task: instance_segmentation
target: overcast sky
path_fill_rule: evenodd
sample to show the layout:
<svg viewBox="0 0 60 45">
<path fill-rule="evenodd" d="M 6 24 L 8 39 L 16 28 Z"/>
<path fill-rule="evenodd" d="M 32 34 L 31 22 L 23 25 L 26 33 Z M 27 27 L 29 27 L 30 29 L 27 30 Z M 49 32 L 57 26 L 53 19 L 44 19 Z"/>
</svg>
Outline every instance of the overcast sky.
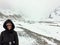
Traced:
<svg viewBox="0 0 60 45">
<path fill-rule="evenodd" d="M 23 15 L 23 17 L 24 17 L 28 20 L 43 20 L 48 17 L 50 13 L 54 11 L 54 9 L 60 6 L 60 0 L 0 0 L 0 11 L 3 12 L 5 11 L 6 16 L 7 14 L 13 14 L 14 13 Z M 9 11 L 11 10 L 11 12 L 9 13 L 7 12 Z"/>
</svg>

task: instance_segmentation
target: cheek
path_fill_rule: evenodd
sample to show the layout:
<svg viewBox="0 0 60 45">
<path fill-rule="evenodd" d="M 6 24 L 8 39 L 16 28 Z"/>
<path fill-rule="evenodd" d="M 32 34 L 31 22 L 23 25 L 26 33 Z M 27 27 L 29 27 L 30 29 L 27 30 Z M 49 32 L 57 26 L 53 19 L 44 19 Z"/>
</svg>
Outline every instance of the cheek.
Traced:
<svg viewBox="0 0 60 45">
<path fill-rule="evenodd" d="M 7 26 L 7 28 L 12 28 L 12 26 Z"/>
</svg>

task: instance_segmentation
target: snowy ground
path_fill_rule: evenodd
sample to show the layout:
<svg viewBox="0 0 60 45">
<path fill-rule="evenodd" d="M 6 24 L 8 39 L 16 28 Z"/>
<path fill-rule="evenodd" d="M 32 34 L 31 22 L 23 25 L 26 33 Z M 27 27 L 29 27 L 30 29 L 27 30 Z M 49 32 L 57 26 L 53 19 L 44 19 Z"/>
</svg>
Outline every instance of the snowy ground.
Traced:
<svg viewBox="0 0 60 45">
<path fill-rule="evenodd" d="M 13 21 L 16 26 L 15 31 L 17 31 L 19 39 L 19 45 L 59 45 L 60 43 L 60 35 L 59 37 L 60 33 L 60 26 L 59 28 L 60 24 L 59 26 L 60 23 L 33 23 L 33 24 L 22 22 L 24 21 Z M 4 22 L 4 20 L 2 21 L 0 21 L 0 32 L 4 30 L 2 26 Z"/>
<path fill-rule="evenodd" d="M 19 27 L 23 27 L 31 31 L 39 34 L 44 35 L 48 37 L 51 37 L 55 39 L 60 40 L 60 35 L 59 37 L 60 33 L 60 26 L 59 28 L 60 24 L 60 23 L 53 23 L 55 24 L 51 23 L 36 23 L 32 24 L 20 22 L 20 25 L 23 25 Z M 17 23 L 17 22 L 16 21 L 16 23 Z M 17 27 L 18 27 L 18 26 L 17 25 Z"/>
</svg>

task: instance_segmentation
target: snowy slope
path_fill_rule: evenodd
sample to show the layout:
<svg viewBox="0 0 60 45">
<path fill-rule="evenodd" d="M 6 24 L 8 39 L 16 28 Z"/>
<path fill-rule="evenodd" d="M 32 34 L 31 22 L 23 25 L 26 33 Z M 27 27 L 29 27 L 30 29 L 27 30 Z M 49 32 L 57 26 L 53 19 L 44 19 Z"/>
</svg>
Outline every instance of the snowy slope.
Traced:
<svg viewBox="0 0 60 45">
<path fill-rule="evenodd" d="M 58 12 L 60 12 L 59 9 L 57 11 L 55 10 L 55 12 L 53 12 L 53 14 L 52 13 L 49 16 L 51 16 L 48 19 L 46 19 L 44 21 L 35 22 L 35 21 L 28 20 L 28 21 L 24 20 L 24 18 L 22 18 L 22 16 L 19 15 L 4 15 L 4 14 L 0 13 L 0 28 L 1 30 L 0 30 L 0 34 L 4 30 L 2 26 L 3 26 L 3 24 L 6 19 L 12 19 L 15 25 L 16 25 L 15 31 L 24 31 L 25 32 L 25 30 L 24 29 L 27 29 L 27 30 L 29 33 L 28 33 L 29 35 L 31 34 L 29 34 L 30 32 L 29 31 L 33 32 L 33 33 L 39 34 L 37 35 L 38 36 L 38 35 L 42 35 L 41 38 L 39 37 L 41 40 L 43 40 L 48 43 L 46 43 L 51 45 L 59 45 L 60 44 L 54 43 L 54 39 L 60 41 L 60 36 L 59 36 L 60 35 L 60 21 L 59 20 L 60 19 L 60 16 Z M 19 42 L 21 42 L 21 45 L 24 45 L 23 43 L 25 42 L 25 45 L 26 45 L 30 43 L 30 45 L 33 45 L 33 43 L 35 41 L 36 41 L 34 38 L 31 38 L 31 37 L 21 37 L 19 36 Z M 29 43 L 27 43 L 29 41 L 33 40 L 33 42 L 31 42 L 31 43 L 30 42 Z M 49 40 L 51 37 L 53 41 Z M 46 37 L 49 37 L 49 39 L 46 38 Z M 21 29 L 21 28 L 24 28 L 24 29 Z M 45 36 L 44 38 L 43 36 Z M 25 41 L 23 41 L 24 39 Z M 8 17 L 8 18 L 5 18 Z M 2 18 L 4 18 L 2 19 Z M 18 35 L 20 35 L 18 34 Z M 56 14 L 55 13 L 56 13 Z M 31 35 L 32 36 L 32 35 Z M 28 39 L 27 38 L 28 38 Z M 21 41 L 20 41 L 21 40 Z M 27 42 L 26 42 L 27 41 Z M 37 43 L 37 42 L 36 42 Z M 35 43 L 34 44 L 35 44 Z M 38 45 L 38 44 L 37 44 Z M 44 45 L 44 44 L 43 44 Z"/>
<path fill-rule="evenodd" d="M 17 31 L 18 32 L 18 37 L 19 37 L 19 44 L 21 44 L 21 45 L 27 45 L 28 44 L 28 45 L 40 45 L 41 44 L 41 45 L 59 45 L 58 42 L 60 41 L 60 39 L 59 39 L 60 37 L 59 37 L 59 32 L 60 32 L 59 30 L 56 29 L 60 29 L 59 27 L 55 27 L 55 26 L 50 26 L 50 24 L 47 24 L 47 23 L 34 23 L 34 24 L 26 23 L 22 21 L 17 21 L 15 20 L 13 21 L 16 26 L 15 31 Z M 2 21 L 0 20 L 0 34 L 4 30 L 2 26 L 3 25 L 3 23 L 5 20 L 3 20 Z M 55 42 L 55 40 L 58 40 L 58 42 Z M 25 33 L 22 33 L 22 32 L 25 32 Z M 54 39 L 56 39 L 54 40 Z M 40 36 L 41 35 L 41 36 Z M 49 38 L 48 37 L 49 37 Z M 28 42 L 29 41 L 29 42 Z"/>
<path fill-rule="evenodd" d="M 54 38 L 55 39 L 60 40 L 60 35 L 59 37 L 60 33 L 60 27 L 51 25 L 52 24 L 47 24 L 41 23 L 43 24 L 37 23 L 33 24 L 21 24 L 22 26 L 23 27 L 31 31 L 45 36 Z"/>
<path fill-rule="evenodd" d="M 52 40 L 56 39 L 55 40 L 57 40 L 60 41 L 60 36 L 59 35 L 60 35 L 60 23 L 59 22 L 55 22 L 54 21 L 52 23 L 50 22 L 49 21 L 47 22 L 47 21 L 43 21 L 43 22 L 34 22 L 34 23 L 31 23 L 31 22 L 25 22 L 26 21 L 12 20 L 16 26 L 15 31 L 19 32 L 18 31 L 23 31 L 26 32 L 26 31 L 29 32 L 27 33 L 28 34 L 30 35 L 29 33 L 31 32 L 33 32 L 34 34 L 39 34 L 36 36 L 35 37 L 38 38 L 39 41 L 38 42 L 40 41 L 39 39 L 44 40 L 45 42 L 47 42 L 48 45 L 50 44 L 50 45 L 59 45 L 60 44 L 54 43 L 54 41 L 49 40 L 50 38 L 52 38 Z M 33 44 L 34 40 L 36 41 L 34 38 L 33 39 L 31 37 L 21 37 L 19 36 L 19 41 L 21 43 L 21 45 L 24 45 L 23 43 L 25 42 L 25 45 L 26 45 L 30 43 L 32 45 Z M 1 30 L 0 30 L 0 34 L 4 30 L 2 26 L 3 26 L 3 24 L 6 19 L 6 18 L 3 18 L 3 21 L 2 18 L 0 19 L 0 28 Z M 41 38 L 40 37 L 39 38 L 37 36 L 42 35 Z M 28 43 L 28 41 L 30 41 L 33 40 L 33 42 L 31 42 L 31 43 L 30 42 Z M 5 15 L 0 15 L 2 16 L 5 17 Z M 50 37 L 47 39 L 46 37 Z M 12 17 L 9 18 L 12 19 Z M 21 28 L 24 28 L 24 29 L 21 29 Z M 24 39 L 25 41 L 23 41 Z M 27 30 L 24 30 L 27 29 Z M 45 37 L 42 37 L 45 36 Z M 18 35 L 20 35 L 18 34 Z M 27 39 L 27 38 L 29 38 Z M 20 40 L 22 40 L 20 41 Z M 34 44 L 36 44 L 34 43 Z M 43 44 L 44 45 L 44 43 Z M 8 18 L 7 18 L 8 19 Z M 13 18 L 14 19 L 14 18 Z M 5 20 L 4 19 L 5 19 Z M 26 35 L 25 35 L 26 36 Z M 31 35 L 32 36 L 32 35 Z M 31 38 L 31 39 L 30 39 Z M 27 41 L 27 42 L 26 42 Z M 36 42 L 37 43 L 37 42 Z M 38 44 L 37 44 L 38 45 Z"/>
</svg>

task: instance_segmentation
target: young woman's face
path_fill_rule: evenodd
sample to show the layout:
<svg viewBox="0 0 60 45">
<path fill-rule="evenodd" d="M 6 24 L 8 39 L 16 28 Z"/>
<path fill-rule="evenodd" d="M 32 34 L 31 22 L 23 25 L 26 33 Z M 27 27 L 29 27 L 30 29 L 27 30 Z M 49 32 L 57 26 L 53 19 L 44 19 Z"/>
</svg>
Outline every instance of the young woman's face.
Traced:
<svg viewBox="0 0 60 45">
<path fill-rule="evenodd" d="M 6 25 L 8 29 L 8 30 L 12 29 L 12 24 L 11 23 L 7 23 Z"/>
</svg>

